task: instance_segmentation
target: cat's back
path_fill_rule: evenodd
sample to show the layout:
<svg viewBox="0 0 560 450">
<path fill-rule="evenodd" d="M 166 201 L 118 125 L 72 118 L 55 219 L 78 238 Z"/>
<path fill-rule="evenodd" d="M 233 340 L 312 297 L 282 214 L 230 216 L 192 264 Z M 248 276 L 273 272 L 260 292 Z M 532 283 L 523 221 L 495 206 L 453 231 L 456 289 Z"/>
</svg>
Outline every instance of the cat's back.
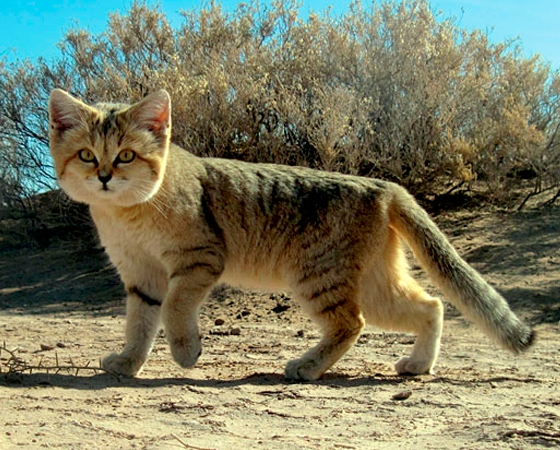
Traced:
<svg viewBox="0 0 560 450">
<path fill-rule="evenodd" d="M 184 160 L 196 161 L 201 190 L 202 203 L 221 219 L 246 229 L 257 226 L 261 229 L 282 229 L 288 232 L 300 233 L 311 227 L 318 226 L 327 222 L 343 224 L 351 222 L 361 221 L 356 216 L 370 217 L 385 202 L 393 188 L 393 183 L 380 180 L 306 168 L 272 164 L 252 163 L 216 158 L 200 158 L 188 156 Z"/>
<path fill-rule="evenodd" d="M 246 200 L 262 198 L 267 198 L 272 202 L 277 201 L 281 202 L 289 199 L 316 200 L 319 205 L 324 201 L 347 197 L 346 200 L 363 196 L 377 196 L 393 189 L 393 183 L 376 179 L 319 170 L 303 167 L 264 163 L 254 163 L 222 158 L 200 158 L 194 157 L 204 170 L 199 172 L 204 189 L 219 191 L 221 196 L 228 193 L 235 195 L 242 195 Z"/>
</svg>

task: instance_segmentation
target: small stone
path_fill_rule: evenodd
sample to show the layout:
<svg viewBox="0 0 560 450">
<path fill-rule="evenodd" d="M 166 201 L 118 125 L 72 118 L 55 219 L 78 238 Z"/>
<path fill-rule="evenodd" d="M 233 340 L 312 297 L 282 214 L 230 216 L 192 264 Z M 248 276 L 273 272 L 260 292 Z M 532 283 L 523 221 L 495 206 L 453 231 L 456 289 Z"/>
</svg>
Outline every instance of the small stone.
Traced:
<svg viewBox="0 0 560 450">
<path fill-rule="evenodd" d="M 216 319 L 214 323 L 216 326 L 220 326 L 224 324 L 226 320 L 219 318 L 217 319 Z"/>
<path fill-rule="evenodd" d="M 232 335 L 237 336 L 241 334 L 241 329 L 237 327 L 236 328 L 232 328 L 230 331 L 230 335 Z"/>
<path fill-rule="evenodd" d="M 277 304 L 272 310 L 274 313 L 279 314 L 288 310 L 291 307 L 288 305 L 283 305 L 279 303 L 277 303 Z"/>
<path fill-rule="evenodd" d="M 62 342 L 58 342 L 56 345 L 56 347 L 61 348 L 66 348 L 67 346 L 66 344 Z"/>
<path fill-rule="evenodd" d="M 401 392 L 400 392 L 392 396 L 392 399 L 400 401 L 408 399 L 412 394 L 412 391 L 410 390 L 406 390 Z"/>
<path fill-rule="evenodd" d="M 54 349 L 54 346 L 45 344 L 42 344 L 40 345 L 41 351 L 49 351 Z"/>
</svg>

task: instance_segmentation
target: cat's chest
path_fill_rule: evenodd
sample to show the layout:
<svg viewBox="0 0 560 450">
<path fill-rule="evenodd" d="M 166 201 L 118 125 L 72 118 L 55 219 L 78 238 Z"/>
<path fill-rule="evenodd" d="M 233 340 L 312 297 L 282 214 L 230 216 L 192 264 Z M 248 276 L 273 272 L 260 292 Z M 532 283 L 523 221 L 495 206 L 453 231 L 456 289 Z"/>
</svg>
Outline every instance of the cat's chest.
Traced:
<svg viewBox="0 0 560 450">
<path fill-rule="evenodd" d="M 151 256 L 155 259 L 162 251 L 162 247 L 165 247 L 165 233 L 159 229 L 160 227 L 148 218 L 140 218 L 136 217 L 130 218 L 107 213 L 102 211 L 96 211 L 92 210 L 92 216 L 96 225 L 99 235 L 102 244 L 110 255 L 119 253 L 128 254 L 140 253 Z"/>
</svg>

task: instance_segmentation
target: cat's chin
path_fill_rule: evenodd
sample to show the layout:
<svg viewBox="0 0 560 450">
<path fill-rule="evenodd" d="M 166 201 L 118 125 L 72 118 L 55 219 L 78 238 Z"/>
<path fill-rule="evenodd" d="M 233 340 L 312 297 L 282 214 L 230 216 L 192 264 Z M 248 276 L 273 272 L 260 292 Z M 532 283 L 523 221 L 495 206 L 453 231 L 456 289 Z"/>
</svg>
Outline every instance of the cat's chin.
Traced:
<svg viewBox="0 0 560 450">
<path fill-rule="evenodd" d="M 116 192 L 111 190 L 87 191 L 74 192 L 65 190 L 68 195 L 72 200 L 94 206 L 113 207 L 128 208 L 147 202 L 154 195 L 141 195 L 124 192 Z"/>
<path fill-rule="evenodd" d="M 89 203 L 93 205 L 107 206 L 111 206 L 125 208 L 132 207 L 146 202 L 150 200 L 151 196 L 128 195 L 125 193 L 118 194 L 109 192 L 100 192 L 94 196 L 90 199 Z"/>
</svg>

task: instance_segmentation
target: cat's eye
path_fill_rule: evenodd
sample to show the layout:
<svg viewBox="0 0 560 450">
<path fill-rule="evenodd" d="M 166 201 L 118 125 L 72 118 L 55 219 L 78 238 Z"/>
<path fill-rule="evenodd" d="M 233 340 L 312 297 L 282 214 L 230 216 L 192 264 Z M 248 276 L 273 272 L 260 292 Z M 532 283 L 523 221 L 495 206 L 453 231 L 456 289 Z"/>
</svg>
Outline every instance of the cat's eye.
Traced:
<svg viewBox="0 0 560 450">
<path fill-rule="evenodd" d="M 136 153 L 132 150 L 127 149 L 120 152 L 115 161 L 115 164 L 122 163 L 128 163 L 132 162 L 135 158 L 136 157 Z"/>
<path fill-rule="evenodd" d="M 83 149 L 78 152 L 78 156 L 83 162 L 90 163 L 94 163 L 96 162 L 96 158 L 94 154 L 91 150 L 85 149 Z"/>
</svg>

